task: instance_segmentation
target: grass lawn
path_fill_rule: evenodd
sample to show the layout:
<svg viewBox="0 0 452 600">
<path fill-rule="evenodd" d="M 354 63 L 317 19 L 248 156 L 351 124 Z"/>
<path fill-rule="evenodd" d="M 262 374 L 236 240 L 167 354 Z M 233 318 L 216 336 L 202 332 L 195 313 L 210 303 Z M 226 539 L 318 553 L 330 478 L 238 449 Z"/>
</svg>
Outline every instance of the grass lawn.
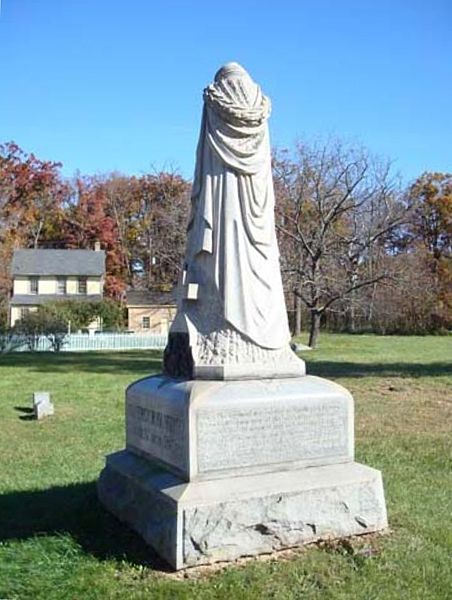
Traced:
<svg viewBox="0 0 452 600">
<path fill-rule="evenodd" d="M 385 536 L 364 536 L 350 542 L 312 546 L 278 559 L 252 560 L 218 569 L 189 571 L 184 575 L 172 576 L 141 540 L 104 511 L 96 500 L 95 481 L 102 467 L 105 454 L 124 447 L 123 403 L 124 389 L 131 381 L 159 370 L 161 354 L 147 351 L 115 353 L 12 354 L 0 357 L 0 598 L 66 599 L 153 598 L 221 598 L 232 600 L 244 598 L 311 599 L 451 599 L 452 591 L 452 337 L 390 337 L 334 335 L 321 334 L 319 350 L 303 353 L 310 373 L 333 379 L 351 389 L 356 401 L 356 459 L 383 471 L 391 532 Z M 51 391 L 57 414 L 43 422 L 32 421 L 30 411 L 32 391 Z"/>
</svg>

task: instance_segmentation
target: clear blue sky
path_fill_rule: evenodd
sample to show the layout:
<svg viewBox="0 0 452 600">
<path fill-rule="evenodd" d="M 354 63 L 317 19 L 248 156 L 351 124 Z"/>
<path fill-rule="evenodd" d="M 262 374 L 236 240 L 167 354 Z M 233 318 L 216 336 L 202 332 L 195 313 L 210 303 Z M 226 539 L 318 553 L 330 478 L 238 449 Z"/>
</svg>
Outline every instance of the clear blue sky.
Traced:
<svg viewBox="0 0 452 600">
<path fill-rule="evenodd" d="M 244 65 L 273 100 L 271 131 L 273 145 L 290 146 L 296 138 L 336 135 L 358 141 L 374 152 L 392 158 L 406 182 L 426 170 L 452 170 L 452 0 L 280 0 L 276 1 L 222 0 L 1 0 L 0 33 L 0 141 L 15 140 L 19 145 L 43 158 L 62 161 L 64 174 L 72 175 L 77 169 L 86 174 L 116 170 L 126 173 L 140 173 L 170 165 L 177 167 L 185 177 L 192 177 L 203 90 L 221 64 L 234 59 Z"/>
</svg>

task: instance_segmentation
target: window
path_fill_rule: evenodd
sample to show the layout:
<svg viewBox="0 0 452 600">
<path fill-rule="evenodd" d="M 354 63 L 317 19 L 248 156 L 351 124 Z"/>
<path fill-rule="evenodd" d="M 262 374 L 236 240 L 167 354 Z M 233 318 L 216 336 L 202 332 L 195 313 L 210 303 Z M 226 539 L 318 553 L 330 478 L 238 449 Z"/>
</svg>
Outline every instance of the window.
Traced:
<svg viewBox="0 0 452 600">
<path fill-rule="evenodd" d="M 78 280 L 78 294 L 87 294 L 87 277 L 79 277 Z"/>
<path fill-rule="evenodd" d="M 38 294 L 39 278 L 40 277 L 30 277 L 29 280 L 29 286 L 30 294 Z"/>
<path fill-rule="evenodd" d="M 20 309 L 20 319 L 23 319 L 30 311 L 30 309 L 28 308 L 23 307 L 21 308 Z"/>
<path fill-rule="evenodd" d="M 63 295 L 67 293 L 67 281 L 66 277 L 58 277 L 57 280 L 57 294 L 63 294 Z"/>
<path fill-rule="evenodd" d="M 150 317 L 148 316 L 143 316 L 142 319 L 142 328 L 145 329 L 150 329 Z"/>
</svg>

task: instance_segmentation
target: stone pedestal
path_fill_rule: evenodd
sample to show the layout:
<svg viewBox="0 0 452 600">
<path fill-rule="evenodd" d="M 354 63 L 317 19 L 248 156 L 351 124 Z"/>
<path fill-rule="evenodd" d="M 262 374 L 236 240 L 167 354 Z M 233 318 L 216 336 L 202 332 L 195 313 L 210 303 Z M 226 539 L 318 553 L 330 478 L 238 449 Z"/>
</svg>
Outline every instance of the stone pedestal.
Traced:
<svg viewBox="0 0 452 600">
<path fill-rule="evenodd" d="M 181 381 L 157 375 L 131 384 L 126 393 L 126 449 L 108 457 L 98 485 L 100 499 L 111 512 L 134 529 L 176 569 L 267 552 L 331 537 L 336 538 L 379 530 L 387 526 L 383 487 L 380 472 L 353 462 L 353 399 L 346 389 L 327 380 L 310 376 L 297 378 L 237 381 Z"/>
</svg>

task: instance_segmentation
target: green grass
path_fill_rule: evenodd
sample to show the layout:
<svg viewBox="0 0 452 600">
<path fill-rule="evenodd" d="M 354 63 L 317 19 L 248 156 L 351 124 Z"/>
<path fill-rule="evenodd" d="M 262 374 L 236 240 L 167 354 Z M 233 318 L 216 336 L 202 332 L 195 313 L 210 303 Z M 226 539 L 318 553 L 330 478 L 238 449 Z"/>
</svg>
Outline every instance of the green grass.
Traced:
<svg viewBox="0 0 452 600">
<path fill-rule="evenodd" d="M 0 593 L 0 598 L 66 599 L 145 598 L 216 598 L 343 599 L 452 599 L 452 452 L 451 375 L 452 339 L 445 337 L 390 337 L 331 335 L 322 334 L 319 350 L 303 353 L 310 373 L 332 378 L 352 390 L 356 403 L 356 458 L 383 471 L 391 532 L 386 536 L 366 536 L 344 543 L 313 546 L 276 559 L 250 561 L 217 569 L 188 571 L 187 575 L 173 576 L 140 539 L 103 510 L 96 500 L 95 482 L 106 454 L 124 446 L 123 408 L 124 388 L 132 381 L 160 369 L 160 353 L 144 352 L 64 354 L 14 354 L 0 357 Z M 51 391 L 57 414 L 39 423 L 30 417 L 31 393 L 40 390 Z"/>
</svg>

